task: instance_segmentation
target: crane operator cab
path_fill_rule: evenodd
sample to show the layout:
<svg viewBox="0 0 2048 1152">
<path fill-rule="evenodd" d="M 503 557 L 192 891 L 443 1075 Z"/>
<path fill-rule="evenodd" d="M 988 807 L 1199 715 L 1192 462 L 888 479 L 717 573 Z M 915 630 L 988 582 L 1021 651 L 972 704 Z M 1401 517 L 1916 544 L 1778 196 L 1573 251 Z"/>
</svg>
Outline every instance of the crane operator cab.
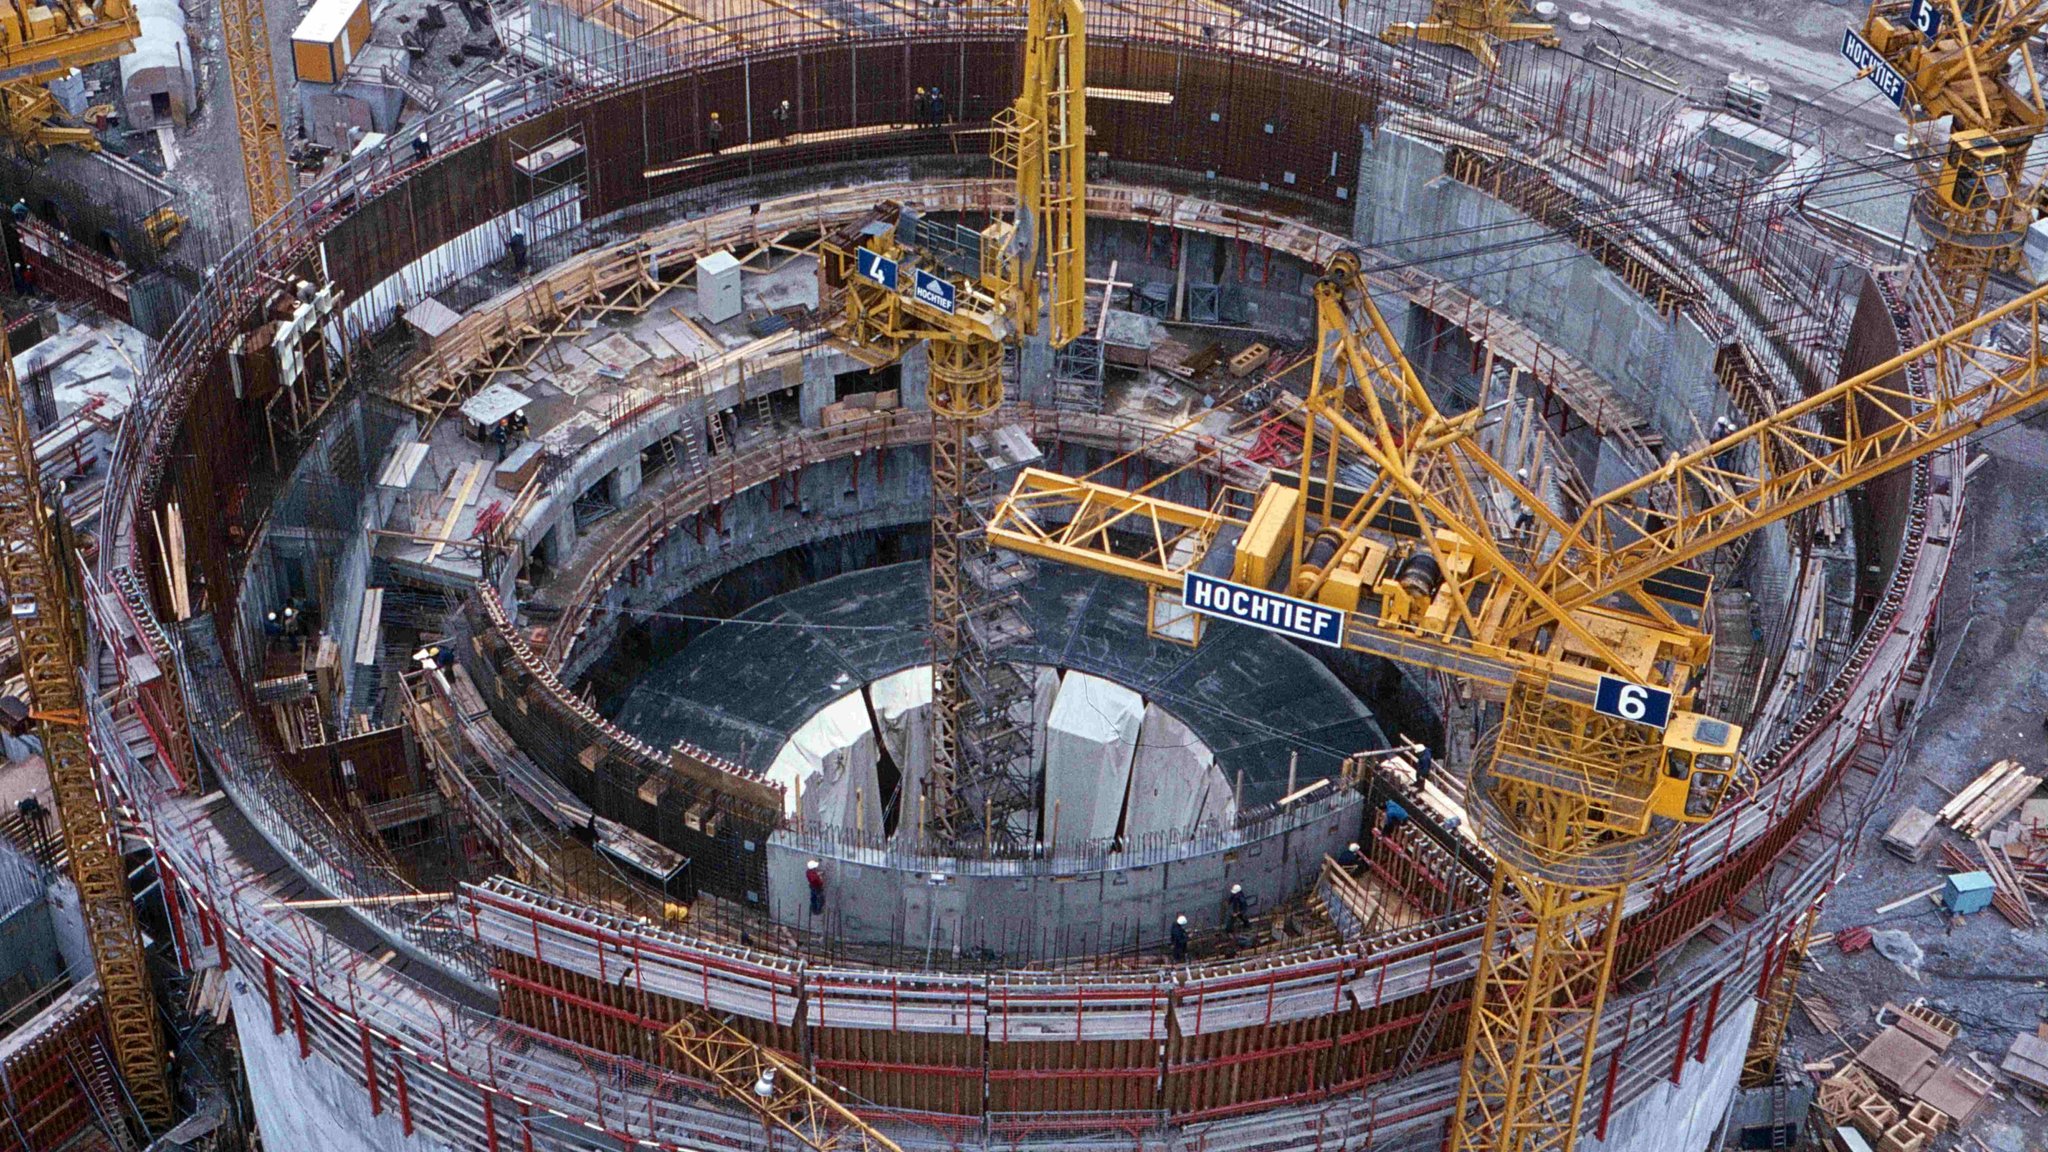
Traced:
<svg viewBox="0 0 2048 1152">
<path fill-rule="evenodd" d="M 1691 712 L 1675 712 L 1663 735 L 1663 768 L 1651 798 L 1652 814 L 1687 823 L 1699 823 L 1711 818 L 1734 781 L 1739 763 L 1737 752 L 1743 728 L 1715 718 Z"/>
</svg>

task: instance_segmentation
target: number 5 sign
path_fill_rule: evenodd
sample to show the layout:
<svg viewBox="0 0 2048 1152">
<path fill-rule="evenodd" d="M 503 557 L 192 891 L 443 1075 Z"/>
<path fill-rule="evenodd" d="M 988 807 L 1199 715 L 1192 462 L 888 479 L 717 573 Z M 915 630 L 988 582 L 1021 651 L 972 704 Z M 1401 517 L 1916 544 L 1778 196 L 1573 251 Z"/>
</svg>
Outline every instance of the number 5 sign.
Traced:
<svg viewBox="0 0 2048 1152">
<path fill-rule="evenodd" d="M 1665 690 L 1604 675 L 1598 681 L 1594 709 L 1598 713 L 1660 729 L 1668 724 L 1673 694 Z"/>
<path fill-rule="evenodd" d="M 1944 15 L 1936 0 L 1913 0 L 1909 10 L 1909 21 L 1923 36 L 1930 45 L 1938 38 L 1941 29 Z"/>
</svg>

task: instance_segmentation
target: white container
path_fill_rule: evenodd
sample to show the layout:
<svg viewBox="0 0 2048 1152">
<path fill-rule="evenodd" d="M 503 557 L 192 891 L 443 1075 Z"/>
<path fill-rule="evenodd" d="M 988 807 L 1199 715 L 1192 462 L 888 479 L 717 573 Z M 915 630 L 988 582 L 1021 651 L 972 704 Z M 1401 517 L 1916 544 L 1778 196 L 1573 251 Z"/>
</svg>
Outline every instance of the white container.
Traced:
<svg viewBox="0 0 2048 1152">
<path fill-rule="evenodd" d="M 696 265 L 695 279 L 699 310 L 706 322 L 715 324 L 736 318 L 742 311 L 741 266 L 729 251 L 721 250 L 702 257 Z"/>
</svg>

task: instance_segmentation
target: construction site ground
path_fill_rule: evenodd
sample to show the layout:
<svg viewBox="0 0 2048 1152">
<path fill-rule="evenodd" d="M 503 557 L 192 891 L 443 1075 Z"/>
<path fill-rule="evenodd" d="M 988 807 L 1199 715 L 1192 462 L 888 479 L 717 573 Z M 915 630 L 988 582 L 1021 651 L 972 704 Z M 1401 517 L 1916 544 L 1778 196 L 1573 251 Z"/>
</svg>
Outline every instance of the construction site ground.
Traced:
<svg viewBox="0 0 2048 1152">
<path fill-rule="evenodd" d="M 1996 1093 L 1958 1139 L 1969 1149 L 1972 1135 L 1995 1152 L 2028 1152 L 2048 1145 L 2048 1103 L 1998 1070 L 2016 1033 L 2032 1034 L 2048 1017 L 2048 927 L 2020 930 L 1991 908 L 1952 921 L 1928 897 L 1916 898 L 1886 913 L 1877 910 L 1944 881 L 1938 842 L 1918 864 L 1894 854 L 1881 843 L 1882 834 L 1909 805 L 1934 813 L 1996 761 L 2016 759 L 2037 775 L 2048 759 L 2048 526 L 2048 422 L 2039 417 L 1983 437 L 1972 451 L 1990 456 L 1971 480 L 1963 542 L 1943 595 L 1941 641 L 1934 664 L 1933 696 L 1909 754 L 1904 782 L 1865 829 L 1853 869 L 1828 900 L 1818 929 L 1836 935 L 1858 927 L 1905 932 L 1923 956 L 1911 969 L 1872 946 L 1846 955 L 1832 939 L 1814 947 L 1801 994 L 1812 1006 L 1795 1014 L 1790 1035 L 1800 1061 L 1818 1063 L 1860 1046 L 1880 1030 L 1875 1016 L 1887 1003 L 1904 1006 L 1918 999 L 1962 1025 L 1952 1052 L 1997 1085 Z M 1942 826 L 1934 835 L 1970 854 L 1975 849 L 1958 831 Z M 1830 1034 L 1815 1023 L 1815 1013 L 1839 1017 L 1838 1034 Z M 2034 897 L 2035 915 L 2048 914 L 2048 902 Z"/>
</svg>

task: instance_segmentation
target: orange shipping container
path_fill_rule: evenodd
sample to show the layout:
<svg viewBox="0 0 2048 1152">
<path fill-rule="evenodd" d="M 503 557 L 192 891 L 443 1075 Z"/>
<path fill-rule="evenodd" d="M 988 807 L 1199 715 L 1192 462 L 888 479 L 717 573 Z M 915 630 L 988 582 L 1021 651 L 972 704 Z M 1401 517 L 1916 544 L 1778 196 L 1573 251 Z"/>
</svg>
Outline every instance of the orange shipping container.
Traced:
<svg viewBox="0 0 2048 1152">
<path fill-rule="evenodd" d="M 369 0 L 317 0 L 292 34 L 294 70 L 298 80 L 326 84 L 338 84 L 356 55 L 369 41 L 372 34 Z"/>
</svg>

